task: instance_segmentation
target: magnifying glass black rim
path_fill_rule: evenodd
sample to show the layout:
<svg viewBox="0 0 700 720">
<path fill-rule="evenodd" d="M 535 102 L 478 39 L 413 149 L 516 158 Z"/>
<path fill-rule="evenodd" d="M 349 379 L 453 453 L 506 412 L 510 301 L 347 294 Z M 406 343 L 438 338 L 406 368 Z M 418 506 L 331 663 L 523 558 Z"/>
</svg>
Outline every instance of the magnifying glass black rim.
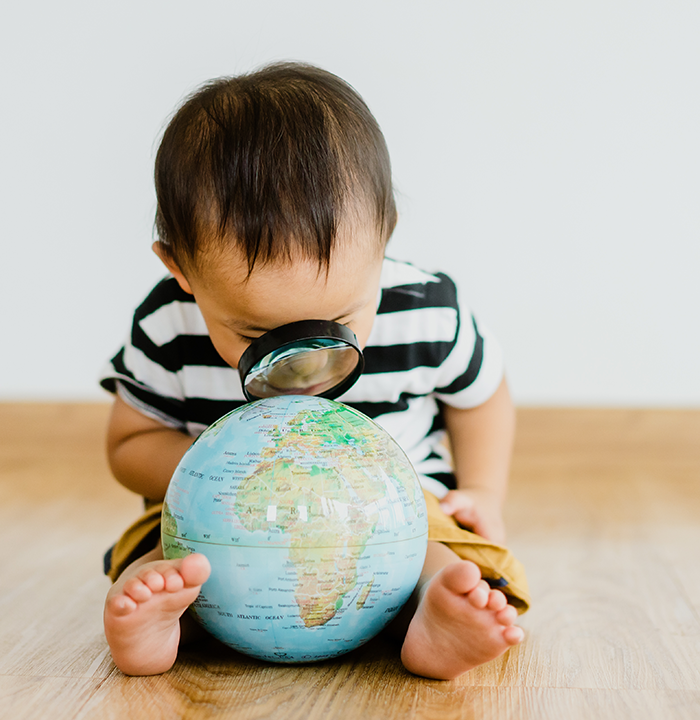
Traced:
<svg viewBox="0 0 700 720">
<path fill-rule="evenodd" d="M 354 333 L 348 327 L 332 321 L 322 320 L 303 320 L 284 325 L 270 331 L 253 341 L 240 358 L 238 368 L 244 395 L 249 400 L 263 399 L 250 393 L 246 386 L 246 380 L 250 370 L 269 354 L 286 346 L 313 339 L 328 339 L 342 342 L 354 348 L 359 356 L 355 370 L 342 381 L 328 390 L 315 396 L 329 399 L 333 399 L 341 395 L 354 384 L 364 369 L 364 357 Z"/>
</svg>

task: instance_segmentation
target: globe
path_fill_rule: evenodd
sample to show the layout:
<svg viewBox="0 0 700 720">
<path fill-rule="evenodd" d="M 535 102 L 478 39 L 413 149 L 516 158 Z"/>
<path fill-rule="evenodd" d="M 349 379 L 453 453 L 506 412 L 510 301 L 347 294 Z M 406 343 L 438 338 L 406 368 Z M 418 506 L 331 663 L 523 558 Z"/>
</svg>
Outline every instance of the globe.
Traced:
<svg viewBox="0 0 700 720">
<path fill-rule="evenodd" d="M 341 403 L 310 396 L 285 396 L 262 399 L 232 411 L 204 431 L 185 454 L 170 482 L 163 509 L 162 541 L 165 558 L 182 557 L 195 551 L 205 554 L 213 570 L 190 611 L 207 631 L 234 649 L 260 659 L 277 662 L 309 662 L 334 657 L 354 649 L 380 632 L 397 614 L 417 584 L 426 553 L 428 530 L 425 504 L 418 478 L 405 454 L 387 432 L 363 414 Z"/>
</svg>

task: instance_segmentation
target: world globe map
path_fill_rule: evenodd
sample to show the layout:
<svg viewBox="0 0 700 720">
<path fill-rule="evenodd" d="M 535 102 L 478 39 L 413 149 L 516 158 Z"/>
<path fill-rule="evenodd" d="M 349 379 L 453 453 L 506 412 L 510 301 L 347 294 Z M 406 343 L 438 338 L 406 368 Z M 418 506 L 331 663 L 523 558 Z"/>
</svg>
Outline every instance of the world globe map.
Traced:
<svg viewBox="0 0 700 720">
<path fill-rule="evenodd" d="M 190 611 L 207 631 L 234 649 L 260 659 L 279 662 L 309 662 L 342 655 L 372 638 L 394 618 L 417 584 L 426 552 L 428 531 L 425 503 L 418 478 L 405 454 L 387 432 L 363 414 L 341 403 L 310 396 L 283 396 L 260 400 L 232 411 L 203 432 L 187 452 L 173 475 L 165 500 L 161 532 L 164 554 L 170 559 L 201 551 L 211 561 L 212 573 Z"/>
</svg>

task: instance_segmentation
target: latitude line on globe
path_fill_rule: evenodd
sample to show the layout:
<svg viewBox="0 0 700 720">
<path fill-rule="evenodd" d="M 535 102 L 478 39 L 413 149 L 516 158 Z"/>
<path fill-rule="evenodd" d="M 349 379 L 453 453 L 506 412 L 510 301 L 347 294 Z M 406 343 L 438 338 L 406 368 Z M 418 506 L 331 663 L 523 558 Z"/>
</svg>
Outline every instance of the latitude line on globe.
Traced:
<svg viewBox="0 0 700 720">
<path fill-rule="evenodd" d="M 185 542 L 204 544 L 216 546 L 222 546 L 232 548 L 274 549 L 287 548 L 287 545 L 273 545 L 267 546 L 240 544 L 238 543 L 233 544 L 229 543 L 193 539 L 180 536 L 167 535 L 174 539 L 181 540 Z M 371 544 L 346 545 L 347 548 L 356 547 L 367 547 L 376 548 L 381 546 L 402 543 L 406 541 L 402 540 L 390 540 L 381 543 Z M 338 549 L 338 546 L 304 545 L 298 545 L 293 547 L 308 549 Z M 428 532 L 415 536 L 415 538 L 420 538 L 428 535 Z"/>
</svg>

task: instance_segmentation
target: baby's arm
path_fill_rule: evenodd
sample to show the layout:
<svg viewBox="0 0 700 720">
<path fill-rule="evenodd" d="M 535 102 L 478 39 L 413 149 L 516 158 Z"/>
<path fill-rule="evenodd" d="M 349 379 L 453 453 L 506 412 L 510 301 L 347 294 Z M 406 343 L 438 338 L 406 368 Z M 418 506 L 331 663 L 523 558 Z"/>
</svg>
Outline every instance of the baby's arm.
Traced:
<svg viewBox="0 0 700 720">
<path fill-rule="evenodd" d="M 181 458 L 194 440 L 191 436 L 162 424 L 142 414 L 117 397 L 114 403 L 108 426 L 107 445 L 108 458 L 112 472 L 119 482 L 131 490 L 149 499 L 159 501 L 164 498 L 169 482 Z"/>
<path fill-rule="evenodd" d="M 444 511 L 453 516 L 461 524 L 486 538 L 498 543 L 505 542 L 505 530 L 502 517 L 502 507 L 506 494 L 515 428 L 515 412 L 505 378 L 494 395 L 482 405 L 471 409 L 460 409 L 444 405 L 444 415 L 454 461 L 458 490 L 449 492 L 441 502 Z"/>
</svg>

